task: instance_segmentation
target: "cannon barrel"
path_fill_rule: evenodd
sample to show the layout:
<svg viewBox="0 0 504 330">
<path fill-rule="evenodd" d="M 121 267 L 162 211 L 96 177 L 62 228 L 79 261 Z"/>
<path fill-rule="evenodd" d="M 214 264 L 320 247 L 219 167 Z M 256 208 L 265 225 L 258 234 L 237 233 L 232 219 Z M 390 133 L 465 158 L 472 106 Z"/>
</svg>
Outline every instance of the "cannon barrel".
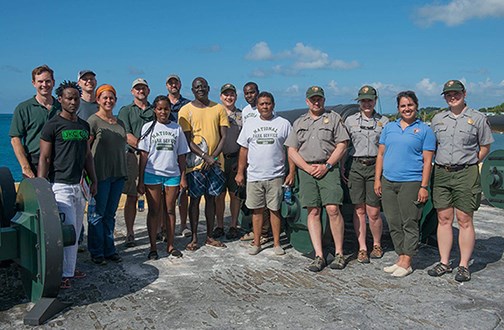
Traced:
<svg viewBox="0 0 504 330">
<path fill-rule="evenodd" d="M 50 184 L 47 180 L 41 178 L 23 179 L 16 194 L 14 181 L 10 172 L 7 168 L 0 168 L 0 213 L 2 226 L 0 230 L 0 261 L 12 260 L 20 266 L 21 279 L 27 296 L 36 305 L 25 315 L 24 323 L 30 325 L 39 325 L 68 306 L 68 304 L 57 301 L 62 275 L 63 251 L 64 246 L 74 245 L 76 240 L 75 228 L 71 225 L 66 225 L 62 222 Z"/>
</svg>

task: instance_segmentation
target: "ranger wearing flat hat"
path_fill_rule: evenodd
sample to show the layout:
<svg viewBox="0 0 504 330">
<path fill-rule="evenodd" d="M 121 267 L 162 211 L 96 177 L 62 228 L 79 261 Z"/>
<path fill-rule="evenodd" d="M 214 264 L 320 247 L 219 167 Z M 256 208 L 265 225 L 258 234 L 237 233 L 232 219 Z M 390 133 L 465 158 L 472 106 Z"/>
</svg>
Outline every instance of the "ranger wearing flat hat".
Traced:
<svg viewBox="0 0 504 330">
<path fill-rule="evenodd" d="M 486 157 L 490 150 L 490 144 L 494 142 L 487 117 L 478 111 L 468 107 L 465 102 L 466 90 L 462 82 L 458 80 L 450 80 L 444 84 L 442 95 L 450 108 L 435 115 L 431 125 L 437 138 L 437 146 L 433 178 L 433 202 L 438 214 L 438 224 L 437 237 L 439 248 L 440 262 L 427 272 L 432 276 L 440 276 L 446 273 L 451 273 L 450 254 L 453 237 L 452 226 L 455 214 L 459 225 L 459 235 L 460 261 L 455 279 L 460 282 L 471 280 L 471 276 L 468 268 L 475 242 L 473 220 L 473 212 L 479 208 L 481 197 L 480 173 L 477 165 Z"/>
<path fill-rule="evenodd" d="M 334 269 L 342 269 L 346 266 L 343 251 L 344 221 L 339 208 L 343 201 L 343 192 L 340 182 L 340 173 L 338 168 L 338 163 L 345 153 L 349 137 L 339 114 L 325 109 L 325 94 L 323 88 L 318 86 L 313 86 L 306 89 L 306 103 L 308 107 L 308 112 L 300 116 L 293 124 L 293 129 L 285 143 L 288 148 L 289 159 L 290 157 L 299 169 L 298 173 L 299 183 L 299 193 L 301 206 L 308 209 L 308 226 L 312 240 L 312 244 L 315 250 L 315 260 L 309 265 L 308 270 L 316 272 L 322 270 L 326 264 L 323 253 L 322 240 L 322 229 L 320 216 L 322 205 L 326 208 L 331 224 L 331 230 L 335 244 L 336 255 L 330 267 Z"/>
<path fill-rule="evenodd" d="M 124 122 L 127 134 L 128 153 L 126 158 L 127 162 L 128 177 L 124 187 L 123 193 L 127 195 L 124 210 L 124 215 L 127 231 L 127 235 L 125 244 L 127 248 L 135 246 L 134 233 L 133 228 L 136 215 L 136 203 L 138 199 L 137 195 L 138 163 L 138 157 L 137 152 L 138 140 L 141 135 L 141 130 L 144 124 L 154 120 L 154 113 L 151 105 L 148 101 L 148 97 L 150 90 L 147 81 L 142 78 L 138 78 L 133 81 L 131 88 L 131 93 L 134 98 L 132 103 L 121 108 L 117 117 Z"/>
<path fill-rule="evenodd" d="M 351 144 L 347 164 L 348 172 L 348 185 L 351 201 L 355 208 L 353 218 L 355 231 L 358 235 L 359 250 L 356 260 L 361 263 L 369 263 L 366 241 L 366 214 L 369 219 L 369 223 L 373 239 L 373 248 L 370 254 L 370 258 L 381 258 L 384 254 L 381 246 L 382 220 L 380 214 L 380 199 L 374 191 L 375 165 L 378 152 L 378 143 L 382 130 L 388 122 L 388 118 L 376 112 L 375 107 L 378 98 L 376 89 L 366 84 L 359 89 L 357 99 L 360 111 L 346 118 L 345 125 L 351 137 Z"/>
</svg>

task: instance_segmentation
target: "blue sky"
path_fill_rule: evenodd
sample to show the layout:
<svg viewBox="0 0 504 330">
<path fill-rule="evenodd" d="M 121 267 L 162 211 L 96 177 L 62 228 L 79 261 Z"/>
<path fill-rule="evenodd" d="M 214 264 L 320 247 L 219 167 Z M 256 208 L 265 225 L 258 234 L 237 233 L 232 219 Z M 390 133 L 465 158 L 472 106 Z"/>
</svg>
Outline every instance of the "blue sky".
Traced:
<svg viewBox="0 0 504 330">
<path fill-rule="evenodd" d="M 47 64 L 54 69 L 57 84 L 63 80 L 75 80 L 80 69 L 93 69 L 97 74 L 98 83 L 111 83 L 118 91 L 118 108 L 131 102 L 130 84 L 137 76 L 147 79 L 151 88 L 150 100 L 160 94 L 166 94 L 165 79 L 169 73 L 178 73 L 182 79 L 182 94 L 191 99 L 190 82 L 197 76 L 206 77 L 211 87 L 210 98 L 218 102 L 218 91 L 224 83 L 231 82 L 240 89 L 246 81 L 256 81 L 262 89 L 275 94 L 277 111 L 304 107 L 304 93 L 310 85 L 320 85 L 326 90 L 327 105 L 353 103 L 360 85 L 371 84 L 379 89 L 382 113 L 395 112 L 395 96 L 400 90 L 410 89 L 416 91 L 422 106 L 445 106 L 440 94 L 444 82 L 450 79 L 460 79 L 466 83 L 469 105 L 476 108 L 493 106 L 504 102 L 504 41 L 504 0 L 350 1 L 282 1 L 278 0 L 236 1 L 131 1 L 127 0 L 89 1 L 38 1 L 17 0 L 2 3 L 0 18 L 0 72 L 3 77 L 0 90 L 0 113 L 11 113 L 18 103 L 35 94 L 31 82 L 31 70 L 38 65 Z M 239 92 L 238 106 L 243 107 L 246 103 Z"/>
</svg>

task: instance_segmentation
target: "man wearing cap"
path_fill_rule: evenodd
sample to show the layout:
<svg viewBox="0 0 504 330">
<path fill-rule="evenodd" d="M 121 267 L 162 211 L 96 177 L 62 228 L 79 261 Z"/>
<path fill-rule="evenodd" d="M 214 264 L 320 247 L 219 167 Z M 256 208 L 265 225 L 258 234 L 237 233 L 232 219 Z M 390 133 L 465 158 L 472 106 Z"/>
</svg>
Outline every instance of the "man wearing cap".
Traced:
<svg viewBox="0 0 504 330">
<path fill-rule="evenodd" d="M 473 212 L 479 208 L 481 197 L 480 173 L 477 165 L 486 157 L 490 150 L 490 144 L 494 142 L 487 117 L 478 111 L 468 107 L 465 101 L 466 91 L 464 85 L 459 80 L 450 80 L 444 84 L 442 95 L 448 105 L 449 109 L 435 115 L 431 124 L 437 139 L 437 146 L 433 178 L 433 202 L 438 214 L 437 238 L 440 257 L 440 262 L 427 272 L 431 276 L 438 276 L 453 272 L 449 261 L 453 238 L 452 224 L 456 215 L 459 231 L 460 261 L 455 279 L 460 282 L 469 281 L 471 277 L 468 266 L 475 245 L 475 234 L 473 222 Z"/>
<path fill-rule="evenodd" d="M 138 199 L 137 190 L 137 182 L 139 169 L 138 166 L 138 155 L 137 151 L 138 139 L 141 135 L 141 130 L 144 124 L 154 120 L 154 113 L 152 107 L 148 101 L 148 96 L 150 91 L 147 81 L 141 77 L 133 81 L 131 92 L 134 98 L 132 103 L 120 109 L 118 117 L 126 126 L 128 148 L 126 156 L 128 177 L 124 187 L 123 193 L 127 195 L 124 210 L 124 216 L 127 230 L 126 247 L 130 247 L 135 246 L 134 233 L 133 227 L 136 215 L 136 204 Z"/>
<path fill-rule="evenodd" d="M 378 142 L 382 129 L 388 122 L 388 118 L 377 113 L 375 107 L 378 96 L 376 90 L 371 86 L 365 85 L 359 89 L 357 100 L 359 104 L 360 111 L 346 118 L 345 125 L 351 137 L 351 143 L 347 165 L 349 169 L 348 180 L 348 187 L 351 201 L 354 207 L 353 223 L 359 246 L 357 261 L 361 263 L 369 263 L 366 241 L 366 214 L 369 220 L 369 224 L 373 239 L 373 248 L 370 254 L 370 258 L 381 258 L 383 254 L 381 243 L 382 228 L 383 226 L 380 214 L 380 199 L 374 191 L 375 164 L 378 151 Z"/>
<path fill-rule="evenodd" d="M 168 93 L 168 97 L 170 101 L 170 120 L 176 122 L 178 121 L 178 113 L 181 108 L 185 105 L 191 101 L 185 98 L 180 94 L 181 86 L 181 81 L 179 76 L 175 74 L 169 74 L 166 80 L 166 86 Z M 188 198 L 186 191 L 181 191 L 180 204 L 179 203 L 180 225 L 180 234 L 185 237 L 191 236 L 191 231 L 187 227 Z"/>
<path fill-rule="evenodd" d="M 9 132 L 11 139 L 11 145 L 22 170 L 23 177 L 28 178 L 34 178 L 37 174 L 37 168 L 39 160 L 40 148 L 40 135 L 42 128 L 47 121 L 54 116 L 61 110 L 61 106 L 57 99 L 52 96 L 52 91 L 55 83 L 54 76 L 54 71 L 46 65 L 42 65 L 32 70 L 32 84 L 36 91 L 35 96 L 21 103 L 15 108 Z"/>
<path fill-rule="evenodd" d="M 346 266 L 343 254 L 344 222 L 339 207 L 343 201 L 343 191 L 341 187 L 338 163 L 345 153 L 349 137 L 339 114 L 331 111 L 326 111 L 324 107 L 325 101 L 324 90 L 317 86 L 311 86 L 306 93 L 306 103 L 309 109 L 307 113 L 302 115 L 294 122 L 293 129 L 285 144 L 288 148 L 288 155 L 298 167 L 300 205 L 308 209 L 308 217 L 307 222 L 311 240 L 315 253 L 315 260 L 309 265 L 308 270 L 316 272 L 322 270 L 326 264 L 323 253 L 321 215 L 321 207 L 325 207 L 329 219 L 331 231 L 335 246 L 335 258 L 329 266 L 334 269 L 342 269 Z"/>
<path fill-rule="evenodd" d="M 231 224 L 225 238 L 234 239 L 241 237 L 237 228 L 237 224 L 240 207 L 240 199 L 236 196 L 237 186 L 235 179 L 237 172 L 238 157 L 240 146 L 237 142 L 242 126 L 242 111 L 235 106 L 237 95 L 235 86 L 229 83 L 221 86 L 220 98 L 222 104 L 226 110 L 228 116 L 229 126 L 222 150 L 224 158 L 224 173 L 226 180 L 224 191 L 216 198 L 216 215 L 217 225 L 213 233 L 213 238 L 218 238 L 224 235 L 224 220 L 225 200 L 226 190 L 229 194 L 230 200 Z"/>
<path fill-rule="evenodd" d="M 89 70 L 82 70 L 78 72 L 77 83 L 81 87 L 82 91 L 79 109 L 78 109 L 77 113 L 78 117 L 86 121 L 92 114 L 96 113 L 98 109 L 98 105 L 95 98 L 95 89 L 97 85 L 96 75 L 93 71 Z"/>
<path fill-rule="evenodd" d="M 199 206 L 201 197 L 205 195 L 205 214 L 207 226 L 207 236 L 205 244 L 214 247 L 226 247 L 223 243 L 212 237 L 215 214 L 215 197 L 221 194 L 224 188 L 225 177 L 222 170 L 223 158 L 221 153 L 229 125 L 226 111 L 222 105 L 212 101 L 208 97 L 210 88 L 206 79 L 197 76 L 192 83 L 192 90 L 195 100 L 183 106 L 179 113 L 179 123 L 185 134 L 192 153 L 188 155 L 186 173 L 190 196 L 189 217 L 191 225 L 192 240 L 185 248 L 191 251 L 199 249 L 197 231 L 199 216 Z"/>
</svg>

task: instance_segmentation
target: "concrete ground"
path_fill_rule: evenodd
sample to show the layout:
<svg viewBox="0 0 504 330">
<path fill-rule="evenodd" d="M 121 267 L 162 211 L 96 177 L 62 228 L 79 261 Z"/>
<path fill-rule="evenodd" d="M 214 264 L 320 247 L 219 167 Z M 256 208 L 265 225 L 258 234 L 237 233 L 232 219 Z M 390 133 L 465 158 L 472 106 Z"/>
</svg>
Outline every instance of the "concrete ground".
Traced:
<svg viewBox="0 0 504 330">
<path fill-rule="evenodd" d="M 60 300 L 72 302 L 72 306 L 50 320 L 39 328 L 52 329 L 199 329 L 203 328 L 220 329 L 244 328 L 317 329 L 337 328 L 350 329 L 425 329 L 448 328 L 473 329 L 504 329 L 504 263 L 502 259 L 504 248 L 504 210 L 483 206 L 475 215 L 477 235 L 471 281 L 462 284 L 455 281 L 453 273 L 439 278 L 428 277 L 426 270 L 438 260 L 437 249 L 423 244 L 414 262 L 414 273 L 404 279 L 396 279 L 382 271 L 382 267 L 394 263 L 396 257 L 386 230 L 383 236 L 387 251 L 382 259 L 372 260 L 370 264 L 359 264 L 352 255 L 355 251 L 355 240 L 347 223 L 345 249 L 349 262 L 344 270 L 325 269 L 319 273 L 309 272 L 306 268 L 310 260 L 289 246 L 285 236 L 282 242 L 288 254 L 277 257 L 269 247 L 254 257 L 247 254 L 248 243 L 238 241 L 226 242 L 228 248 L 222 249 L 205 246 L 195 252 L 183 250 L 184 256 L 179 259 L 167 256 L 165 243 L 159 243 L 160 259 L 156 261 L 147 261 L 148 244 L 145 222 L 146 212 L 139 214 L 135 225 L 139 245 L 134 248 L 124 249 L 125 228 L 121 210 L 118 212 L 116 234 L 118 251 L 123 257 L 122 263 L 99 266 L 92 263 L 87 253 L 79 253 L 78 268 L 88 274 L 85 279 L 73 280 L 71 289 L 60 291 Z M 23 314 L 32 307 L 24 295 L 16 266 L 0 269 L 0 329 L 29 328 L 23 325 Z M 176 247 L 182 250 L 190 239 L 176 237 Z M 205 226 L 201 221 L 199 228 L 199 241 L 204 242 Z M 458 265 L 457 255 L 453 253 L 453 264 Z"/>
</svg>

